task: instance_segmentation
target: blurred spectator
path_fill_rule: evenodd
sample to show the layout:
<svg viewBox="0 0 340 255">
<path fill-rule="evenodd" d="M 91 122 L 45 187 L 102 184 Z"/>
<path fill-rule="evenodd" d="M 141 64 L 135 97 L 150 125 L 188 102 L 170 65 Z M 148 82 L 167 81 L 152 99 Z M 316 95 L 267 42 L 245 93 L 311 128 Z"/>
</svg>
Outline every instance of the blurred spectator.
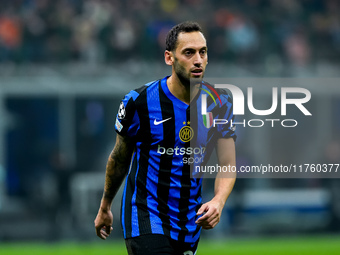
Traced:
<svg viewBox="0 0 340 255">
<path fill-rule="evenodd" d="M 235 16 L 229 24 L 227 28 L 228 33 L 227 34 L 227 41 L 231 42 L 230 43 L 230 46 L 232 50 L 238 53 L 245 53 L 253 50 L 257 48 L 258 44 L 258 35 L 252 23 L 241 16 Z"/>
<path fill-rule="evenodd" d="M 303 66 L 307 65 L 310 59 L 310 51 L 308 42 L 302 31 L 297 31 L 299 32 L 294 33 L 288 37 L 287 38 L 284 43 L 285 50 L 285 54 L 286 54 L 291 64 L 295 66 Z"/>
<path fill-rule="evenodd" d="M 20 21 L 13 15 L 10 14 L 0 15 L 0 61 L 6 61 L 15 60 L 16 58 L 16 54 L 22 42 L 22 31 Z"/>
</svg>

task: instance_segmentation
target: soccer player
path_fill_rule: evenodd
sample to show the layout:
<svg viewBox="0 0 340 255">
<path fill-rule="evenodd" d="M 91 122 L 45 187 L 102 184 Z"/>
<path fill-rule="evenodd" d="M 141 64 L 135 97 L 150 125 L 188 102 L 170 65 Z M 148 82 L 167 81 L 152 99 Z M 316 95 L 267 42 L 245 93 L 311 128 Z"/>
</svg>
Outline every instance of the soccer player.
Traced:
<svg viewBox="0 0 340 255">
<path fill-rule="evenodd" d="M 193 22 L 185 22 L 175 26 L 169 31 L 166 40 L 165 63 L 173 67 L 171 75 L 145 85 L 128 93 L 121 102 L 116 118 L 115 127 L 117 134 L 116 143 L 107 163 L 104 192 L 97 216 L 94 222 L 97 235 L 104 240 L 108 237 L 112 229 L 113 216 L 111 210 L 111 203 L 126 176 L 121 208 L 121 222 L 128 254 L 186 254 L 196 254 L 201 229 L 213 229 L 220 220 L 222 210 L 235 182 L 235 177 L 215 178 L 215 195 L 209 202 L 202 204 L 201 192 L 202 178 L 189 173 L 197 166 L 204 165 L 211 154 L 212 148 L 216 147 L 219 166 L 235 166 L 235 136 L 234 128 L 228 125 L 219 125 L 215 127 L 207 122 L 207 116 L 230 121 L 233 117 L 231 98 L 224 92 L 218 90 L 218 104 L 206 96 L 217 90 L 202 81 L 208 59 L 206 40 L 199 25 Z M 206 114 L 201 112 L 203 102 L 206 102 Z M 192 79 L 200 82 L 191 83 Z M 205 101 L 201 99 L 205 95 Z"/>
</svg>

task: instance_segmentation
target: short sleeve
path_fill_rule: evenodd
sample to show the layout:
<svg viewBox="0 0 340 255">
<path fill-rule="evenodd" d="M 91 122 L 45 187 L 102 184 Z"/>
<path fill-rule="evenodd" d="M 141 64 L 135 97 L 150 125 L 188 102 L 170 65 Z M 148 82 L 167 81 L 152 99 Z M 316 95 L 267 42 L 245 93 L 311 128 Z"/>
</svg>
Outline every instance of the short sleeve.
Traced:
<svg viewBox="0 0 340 255">
<path fill-rule="evenodd" d="M 234 121 L 233 108 L 232 98 L 227 94 L 223 94 L 220 96 L 222 100 L 222 107 L 221 105 L 218 111 L 218 116 L 215 118 L 227 120 L 227 125 L 217 125 L 218 138 L 228 138 L 230 137 L 233 138 L 235 142 L 237 137 L 235 131 L 237 126 L 233 125 Z"/>
<path fill-rule="evenodd" d="M 137 92 L 133 91 L 132 91 L 128 94 L 121 100 L 116 117 L 115 125 L 115 129 L 117 133 L 123 136 L 134 137 L 137 133 L 139 129 L 140 125 L 139 117 L 136 108 L 134 99 L 138 96 Z"/>
</svg>

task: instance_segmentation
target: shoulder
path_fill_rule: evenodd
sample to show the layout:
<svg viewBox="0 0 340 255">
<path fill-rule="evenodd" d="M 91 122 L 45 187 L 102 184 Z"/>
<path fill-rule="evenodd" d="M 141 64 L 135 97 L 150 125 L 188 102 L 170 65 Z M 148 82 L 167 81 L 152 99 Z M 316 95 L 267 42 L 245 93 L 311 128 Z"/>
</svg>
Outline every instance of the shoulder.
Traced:
<svg viewBox="0 0 340 255">
<path fill-rule="evenodd" d="M 141 98 L 146 94 L 148 90 L 152 89 L 157 88 L 160 80 L 157 80 L 150 82 L 142 86 L 130 91 L 130 92 L 125 95 L 125 100 L 130 100 L 130 99 L 134 101 L 135 102 L 139 100 Z"/>
<path fill-rule="evenodd" d="M 217 89 L 222 101 L 222 102 L 230 104 L 232 104 L 232 95 L 230 91 L 226 89 Z"/>
<path fill-rule="evenodd" d="M 211 95 L 217 100 L 221 101 L 221 104 L 232 104 L 232 96 L 231 92 L 227 89 L 216 88 L 215 85 L 209 83 L 204 81 L 202 84 L 202 88 L 203 88 L 210 92 Z"/>
</svg>

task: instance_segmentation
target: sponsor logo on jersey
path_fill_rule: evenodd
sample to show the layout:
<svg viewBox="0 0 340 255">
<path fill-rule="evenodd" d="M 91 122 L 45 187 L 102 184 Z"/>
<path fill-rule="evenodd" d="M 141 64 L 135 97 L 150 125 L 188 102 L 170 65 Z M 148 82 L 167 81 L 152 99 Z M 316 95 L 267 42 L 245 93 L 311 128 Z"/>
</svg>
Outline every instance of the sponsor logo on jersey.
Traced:
<svg viewBox="0 0 340 255">
<path fill-rule="evenodd" d="M 157 121 L 158 120 L 154 119 L 154 125 L 158 125 L 167 121 L 171 119 L 173 117 L 168 118 L 163 120 Z"/>
</svg>

